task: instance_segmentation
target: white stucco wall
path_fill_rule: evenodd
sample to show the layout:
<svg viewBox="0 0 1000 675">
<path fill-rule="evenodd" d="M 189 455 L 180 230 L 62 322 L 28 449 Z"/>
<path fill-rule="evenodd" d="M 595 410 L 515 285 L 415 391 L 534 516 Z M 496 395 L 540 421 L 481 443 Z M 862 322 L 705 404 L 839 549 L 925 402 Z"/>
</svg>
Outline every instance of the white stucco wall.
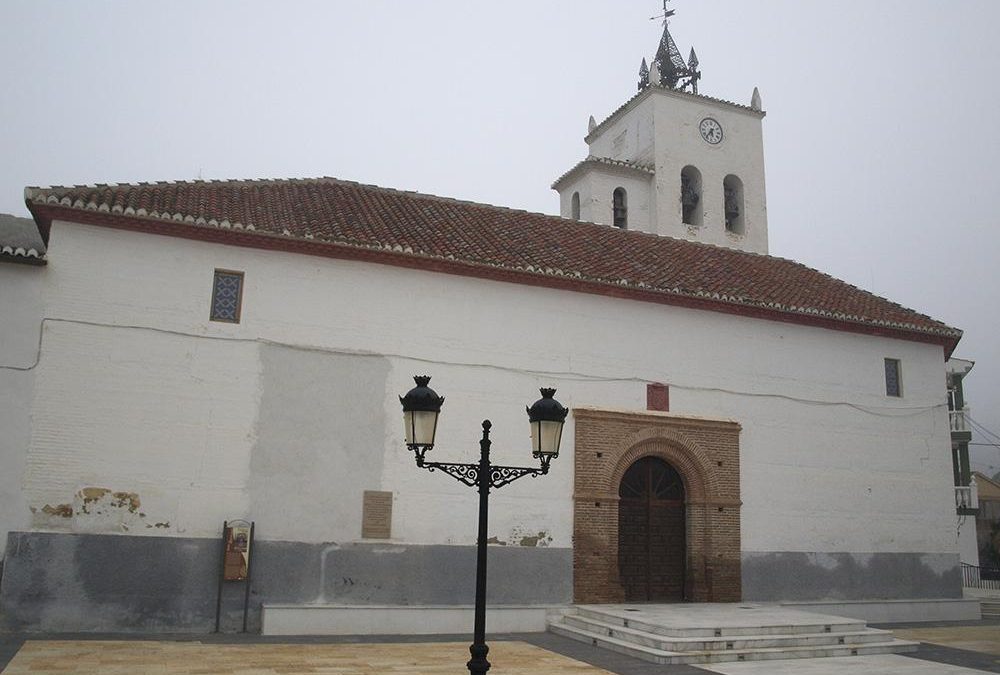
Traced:
<svg viewBox="0 0 1000 675">
<path fill-rule="evenodd" d="M 24 529 L 28 524 L 28 511 L 21 487 L 30 433 L 30 408 L 35 377 L 34 366 L 37 358 L 39 331 L 42 313 L 41 291 L 48 272 L 47 267 L 0 263 L 0 468 L 0 557 L 2 559 L 6 544 L 6 534 L 9 530 Z"/>
<path fill-rule="evenodd" d="M 24 490 L 38 529 L 216 536 L 222 518 L 253 517 L 263 538 L 346 542 L 359 539 L 362 490 L 394 492 L 393 540 L 408 543 L 471 543 L 474 539 L 475 493 L 444 475 L 417 470 L 403 445 L 397 396 L 411 387 L 413 374 L 430 374 L 445 403 L 434 460 L 474 461 L 482 418 L 494 421 L 494 460 L 510 464 L 530 463 L 524 407 L 538 397 L 538 386 L 554 385 L 563 404 L 643 410 L 646 381 L 669 382 L 672 412 L 734 419 L 742 424 L 743 549 L 758 551 L 955 551 L 954 515 L 941 347 L 658 305 L 390 267 L 209 244 L 56 222 L 52 228 L 45 329 L 32 411 L 34 424 Z M 550 546 L 572 546 L 573 419 L 564 434 L 564 452 L 546 478 L 522 480 L 494 494 L 490 534 L 505 542 L 542 533 Z M 235 325 L 207 321 L 215 268 L 245 271 L 243 322 Z M 905 398 L 892 400 L 884 395 L 883 358 L 902 360 Z M 94 502 L 104 513 L 81 513 L 86 487 L 110 490 Z M 71 504 L 73 517 L 44 514 L 43 508 Z"/>
<path fill-rule="evenodd" d="M 957 544 L 961 562 L 978 567 L 980 565 L 975 516 L 956 516 Z"/>
<path fill-rule="evenodd" d="M 573 180 L 567 181 L 560 194 L 560 214 L 567 218 L 572 218 L 572 195 L 578 192 L 580 196 L 580 220 L 612 226 L 613 220 L 613 191 L 620 187 L 626 190 L 627 198 L 627 229 L 653 233 L 652 216 L 652 176 L 622 171 L 611 167 L 595 166 L 591 165 L 577 175 Z"/>
<path fill-rule="evenodd" d="M 762 123 L 759 114 L 704 97 L 698 97 L 670 90 L 656 88 L 637 98 L 613 121 L 589 139 L 589 154 L 600 157 L 654 164 L 656 173 L 652 188 L 652 203 L 647 227 L 635 229 L 760 253 L 768 253 L 768 243 Z M 690 164 L 701 172 L 703 221 L 698 228 L 683 224 L 680 197 L 681 170 Z M 727 232 L 725 226 L 723 180 L 730 174 L 740 177 L 744 187 L 744 229 L 742 234 Z M 723 126 L 724 138 L 717 146 L 705 142 L 699 133 L 699 125 L 707 116 L 715 119 Z M 567 216 L 566 200 L 575 188 L 568 184 L 560 185 L 562 213 Z M 604 211 L 596 211 L 594 215 L 601 216 Z"/>
</svg>

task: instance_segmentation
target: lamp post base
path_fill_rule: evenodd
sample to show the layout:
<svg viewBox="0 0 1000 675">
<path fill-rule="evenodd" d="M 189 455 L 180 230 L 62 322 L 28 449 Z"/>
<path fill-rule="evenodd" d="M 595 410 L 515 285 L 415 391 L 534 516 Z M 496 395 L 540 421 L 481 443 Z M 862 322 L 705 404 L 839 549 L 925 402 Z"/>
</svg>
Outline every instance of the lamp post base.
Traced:
<svg viewBox="0 0 1000 675">
<path fill-rule="evenodd" d="M 486 657 L 489 651 L 489 647 L 484 643 L 479 644 L 473 643 L 470 647 L 470 653 L 473 657 L 468 661 L 467 666 L 471 675 L 485 675 L 491 666 Z"/>
</svg>

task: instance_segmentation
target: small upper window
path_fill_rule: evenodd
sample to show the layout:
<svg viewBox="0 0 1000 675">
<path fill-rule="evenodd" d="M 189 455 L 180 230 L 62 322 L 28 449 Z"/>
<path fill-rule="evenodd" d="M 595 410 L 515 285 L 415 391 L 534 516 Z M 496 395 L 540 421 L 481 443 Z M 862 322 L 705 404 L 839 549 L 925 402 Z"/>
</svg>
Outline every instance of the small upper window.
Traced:
<svg viewBox="0 0 1000 675">
<path fill-rule="evenodd" d="M 885 365 L 886 396 L 898 397 L 902 397 L 901 378 L 900 361 L 897 359 L 886 358 L 884 361 Z"/>
<path fill-rule="evenodd" d="M 613 225 L 618 228 L 623 229 L 627 229 L 627 194 L 624 188 L 619 187 L 614 190 L 613 195 Z"/>
<path fill-rule="evenodd" d="M 242 290 L 244 276 L 243 272 L 224 270 L 215 270 L 211 308 L 210 320 L 235 323 L 239 323 L 241 314 Z"/>
<path fill-rule="evenodd" d="M 579 192 L 574 192 L 571 199 L 571 216 L 573 220 L 580 220 L 581 214 L 580 197 Z"/>
</svg>

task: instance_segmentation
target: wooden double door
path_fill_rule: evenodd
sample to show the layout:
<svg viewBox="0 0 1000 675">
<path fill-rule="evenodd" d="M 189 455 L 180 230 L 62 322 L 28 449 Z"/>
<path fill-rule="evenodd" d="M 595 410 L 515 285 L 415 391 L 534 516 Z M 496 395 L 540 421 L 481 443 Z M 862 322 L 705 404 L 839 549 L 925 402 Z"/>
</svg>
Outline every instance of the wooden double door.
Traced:
<svg viewBox="0 0 1000 675">
<path fill-rule="evenodd" d="M 628 602 L 678 602 L 684 600 L 686 548 L 685 499 L 683 482 L 677 471 L 668 463 L 658 457 L 648 456 L 637 460 L 625 473 L 619 486 L 619 576 Z"/>
</svg>

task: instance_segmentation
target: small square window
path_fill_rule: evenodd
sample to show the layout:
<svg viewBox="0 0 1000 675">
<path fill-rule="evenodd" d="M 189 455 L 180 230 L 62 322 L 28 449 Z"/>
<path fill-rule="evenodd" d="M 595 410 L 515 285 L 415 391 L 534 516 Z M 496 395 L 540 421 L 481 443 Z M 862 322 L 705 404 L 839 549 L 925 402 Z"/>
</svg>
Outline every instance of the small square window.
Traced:
<svg viewBox="0 0 1000 675">
<path fill-rule="evenodd" d="M 901 388 L 900 360 L 896 359 L 885 358 L 885 372 L 886 396 L 898 397 L 902 397 Z"/>
<path fill-rule="evenodd" d="M 211 308 L 211 320 L 224 322 L 239 323 L 241 311 L 242 291 L 244 273 L 240 272 L 224 270 L 215 270 Z"/>
</svg>

